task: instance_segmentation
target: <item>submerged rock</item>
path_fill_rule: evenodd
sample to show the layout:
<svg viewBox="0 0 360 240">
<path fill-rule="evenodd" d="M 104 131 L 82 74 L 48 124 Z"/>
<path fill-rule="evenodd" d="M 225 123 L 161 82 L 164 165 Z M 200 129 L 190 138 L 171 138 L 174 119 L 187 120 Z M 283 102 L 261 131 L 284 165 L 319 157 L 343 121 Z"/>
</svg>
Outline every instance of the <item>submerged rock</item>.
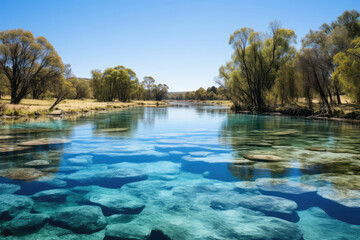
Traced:
<svg viewBox="0 0 360 240">
<path fill-rule="evenodd" d="M 49 161 L 45 160 L 32 160 L 34 161 L 30 161 L 23 164 L 26 166 L 33 166 L 31 167 L 45 166 L 50 165 Z"/>
<path fill-rule="evenodd" d="M 0 135 L 0 140 L 4 140 L 13 139 L 14 137 L 15 136 L 5 135 Z"/>
<path fill-rule="evenodd" d="M 246 159 L 234 159 L 232 163 L 236 165 L 244 165 L 255 164 L 255 161 L 250 160 Z"/>
<path fill-rule="evenodd" d="M 304 239 L 325 239 L 329 240 L 350 239 L 358 239 L 360 231 L 360 226 L 349 224 L 339 220 L 333 218 L 329 216 L 321 209 L 317 207 L 313 207 L 303 211 L 299 211 L 300 221 L 297 223 L 304 235 Z"/>
<path fill-rule="evenodd" d="M 75 181 L 79 184 L 91 184 L 96 185 L 116 188 L 121 187 L 125 183 L 134 181 L 138 181 L 145 180 L 147 177 L 146 173 L 142 170 L 129 168 L 114 168 L 108 169 L 105 167 L 98 167 L 94 166 L 94 167 L 84 170 L 80 170 L 67 176 L 65 179 Z"/>
<path fill-rule="evenodd" d="M 22 146 L 26 146 L 33 147 L 40 146 L 44 146 L 59 145 L 69 143 L 71 142 L 71 140 L 65 139 L 50 139 L 45 138 L 41 139 L 32 140 L 24 142 L 23 142 L 17 145 Z"/>
<path fill-rule="evenodd" d="M 11 154 L 20 152 L 30 150 L 28 149 L 32 149 L 30 147 L 22 146 L 1 146 L 0 149 L 0 154 Z"/>
<path fill-rule="evenodd" d="M 136 198 L 136 197 L 125 194 L 123 194 L 119 193 L 115 195 L 107 194 L 93 194 L 89 199 L 90 202 L 98 205 L 102 207 L 105 207 L 105 212 L 108 211 L 110 216 L 111 215 L 115 213 L 139 213 L 145 206 L 140 199 Z"/>
<path fill-rule="evenodd" d="M 282 136 L 295 135 L 301 132 L 297 130 L 285 130 L 287 131 L 284 131 L 274 132 L 269 135 L 276 136 Z"/>
<path fill-rule="evenodd" d="M 261 178 L 260 178 L 256 180 L 256 184 L 258 188 L 262 191 L 269 192 L 273 192 L 280 193 L 297 195 L 307 193 L 315 193 L 317 189 L 316 188 L 316 187 L 304 184 L 298 182 L 290 181 L 286 179 Z"/>
<path fill-rule="evenodd" d="M 333 148 L 335 149 L 330 149 L 329 152 L 336 153 L 342 153 L 355 154 L 359 154 L 359 152 L 355 150 L 351 149 L 343 148 Z"/>
<path fill-rule="evenodd" d="M 34 200 L 38 201 L 55 202 L 64 202 L 66 199 L 71 193 L 71 191 L 64 189 L 50 189 L 52 190 L 47 190 L 39 192 L 31 196 Z"/>
<path fill-rule="evenodd" d="M 106 232 L 106 239 L 132 239 L 143 240 L 148 239 L 153 230 L 161 231 L 162 235 L 166 236 L 170 239 L 195 240 L 226 240 L 249 239 L 256 239 L 273 240 L 277 239 L 294 240 L 301 240 L 302 234 L 296 224 L 276 218 L 264 216 L 256 212 L 242 208 L 238 208 L 233 210 L 217 211 L 210 208 L 202 211 L 190 211 L 185 214 L 174 214 L 170 212 L 160 211 L 156 208 L 145 210 L 133 220 L 129 222 L 108 225 Z"/>
<path fill-rule="evenodd" d="M 73 158 L 70 158 L 66 161 L 73 165 L 84 165 L 91 164 L 92 162 L 93 156 L 91 155 L 81 155 L 77 156 Z"/>
<path fill-rule="evenodd" d="M 271 162 L 276 162 L 283 161 L 284 159 L 278 156 L 272 155 L 258 154 L 260 155 L 245 155 L 244 158 L 254 161 L 258 161 Z"/>
<path fill-rule="evenodd" d="M 19 185 L 13 184 L 4 183 L 0 183 L 0 194 L 11 194 L 18 191 L 21 187 Z"/>
<path fill-rule="evenodd" d="M 150 235 L 151 231 L 152 230 L 148 227 L 143 225 L 138 225 L 138 223 L 130 223 L 132 222 L 124 224 L 123 223 L 117 224 L 112 224 L 107 226 L 105 236 L 110 239 L 130 239 L 143 240 L 147 240 Z"/>
<path fill-rule="evenodd" d="M 34 183 L 40 183 L 46 185 L 58 187 L 65 187 L 67 184 L 67 182 L 63 180 L 55 178 L 49 178 L 46 177 L 42 178 L 38 180 L 34 181 Z M 42 170 L 43 172 L 43 169 Z"/>
<path fill-rule="evenodd" d="M 23 212 L 29 212 L 32 208 L 34 203 L 32 199 L 26 196 L 21 195 L 7 194 L 1 194 L 0 197 L 0 218 L 10 218 L 14 217 L 20 213 Z"/>
<path fill-rule="evenodd" d="M 31 214 L 27 212 L 26 212 L 18 214 L 15 218 L 8 222 L 3 225 L 3 230 L 6 236 L 7 235 L 24 235 L 36 232 L 43 227 L 46 221 L 48 220 L 49 216 L 45 214 Z"/>
<path fill-rule="evenodd" d="M 106 219 L 102 212 L 100 207 L 94 206 L 85 205 L 83 206 L 79 206 L 63 208 L 62 210 L 57 212 L 51 216 L 51 221 L 54 225 L 69 229 L 76 233 L 92 233 L 100 230 L 105 228 L 107 224 Z"/>
<path fill-rule="evenodd" d="M 356 190 L 342 189 L 337 189 L 330 187 L 320 187 L 317 192 L 317 194 L 323 198 L 330 200 L 346 207 L 351 208 L 355 208 L 360 211 L 360 191 Z"/>
<path fill-rule="evenodd" d="M 313 146 L 315 147 L 308 147 L 305 149 L 311 151 L 326 152 L 327 150 L 327 149 L 323 147 L 319 147 Z"/>
<path fill-rule="evenodd" d="M 258 188 L 255 182 L 249 181 L 242 181 L 240 182 L 236 182 L 235 185 L 237 188 L 242 190 L 246 192 L 251 192 L 258 191 Z"/>
<path fill-rule="evenodd" d="M 16 180 L 32 180 L 37 179 L 46 174 L 34 168 L 9 168 L 11 169 L 6 169 L 0 170 L 0 177 L 3 177 Z"/>
<path fill-rule="evenodd" d="M 116 132 L 125 132 L 129 130 L 129 128 L 111 128 L 107 129 L 99 129 L 99 131 L 104 132 L 111 132 L 109 133 Z"/>
<path fill-rule="evenodd" d="M 242 198 L 239 202 L 239 205 L 243 207 L 264 212 L 279 213 L 287 214 L 291 214 L 296 210 L 298 206 L 297 206 L 296 202 L 283 198 L 272 196 L 261 195 L 257 195 L 255 196 L 251 196 L 246 198 Z"/>
</svg>

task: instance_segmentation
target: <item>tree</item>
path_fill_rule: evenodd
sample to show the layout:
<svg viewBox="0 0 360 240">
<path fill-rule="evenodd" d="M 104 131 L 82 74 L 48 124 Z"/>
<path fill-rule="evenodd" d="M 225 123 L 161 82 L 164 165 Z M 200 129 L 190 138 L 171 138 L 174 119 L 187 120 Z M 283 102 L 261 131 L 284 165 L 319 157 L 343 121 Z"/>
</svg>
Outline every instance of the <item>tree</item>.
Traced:
<svg viewBox="0 0 360 240">
<path fill-rule="evenodd" d="M 52 91 L 53 93 L 53 95 L 56 99 L 54 103 L 50 108 L 49 111 L 53 110 L 53 108 L 66 98 L 74 98 L 76 94 L 76 89 L 75 89 L 70 81 L 66 79 L 62 78 L 57 84 L 53 85 Z"/>
<path fill-rule="evenodd" d="M 2 74 L 0 74 L 0 100 L 2 97 L 6 92 L 7 88 L 6 81 L 6 77 Z"/>
<path fill-rule="evenodd" d="M 91 87 L 93 95 L 93 97 L 99 101 L 104 101 L 103 95 L 103 91 L 102 74 L 101 70 L 92 70 L 91 72 L 92 76 L 91 83 Z"/>
<path fill-rule="evenodd" d="M 260 112 L 266 110 L 265 94 L 273 87 L 276 78 L 276 74 L 280 67 L 293 58 L 295 53 L 295 49 L 292 43 L 295 43 L 296 36 L 293 30 L 289 30 L 280 28 L 277 23 L 270 23 L 271 35 L 268 37 L 250 28 L 242 28 L 231 35 L 229 43 L 234 49 L 233 60 L 228 67 L 221 67 L 219 79 L 226 81 L 220 84 L 231 94 L 230 98 L 234 103 L 235 107 L 240 107 L 239 105 L 244 104 L 250 106 L 255 110 Z"/>
<path fill-rule="evenodd" d="M 350 48 L 343 52 L 339 52 L 334 58 L 335 63 L 337 66 L 333 76 L 333 78 L 338 78 L 343 85 L 346 91 L 355 102 L 360 103 L 360 44 L 360 36 L 351 42 Z"/>
<path fill-rule="evenodd" d="M 75 94 L 74 98 L 76 99 L 80 99 L 89 98 L 90 96 L 91 91 L 90 88 L 88 81 L 84 79 L 80 79 L 75 77 L 72 77 L 68 79 L 72 84 L 75 89 Z"/>
<path fill-rule="evenodd" d="M 117 66 L 113 69 L 119 71 L 118 86 L 117 84 L 118 99 L 123 102 L 125 102 L 129 100 L 131 95 L 134 90 L 134 86 L 138 80 L 136 76 L 136 74 L 133 70 L 129 68 L 125 68 L 124 66 Z"/>
<path fill-rule="evenodd" d="M 280 97 L 281 105 L 282 107 L 286 103 L 293 103 L 294 101 L 298 96 L 298 91 L 299 87 L 297 86 L 296 75 L 295 61 L 293 60 L 286 63 L 280 67 L 276 75 L 276 77 L 275 84 L 273 90 L 273 94 L 274 92 L 276 97 L 275 101 L 276 103 L 277 97 Z"/>
<path fill-rule="evenodd" d="M 207 98 L 207 93 L 205 89 L 201 87 L 199 89 L 195 91 L 195 99 L 200 100 L 206 100 Z"/>
<path fill-rule="evenodd" d="M 166 95 L 168 92 L 169 87 L 165 84 L 157 84 L 159 85 L 154 85 L 153 91 L 154 93 L 154 97 L 156 101 L 160 101 L 164 99 L 166 96 Z"/>
<path fill-rule="evenodd" d="M 340 52 L 344 52 L 349 47 L 352 40 L 360 35 L 360 27 L 359 20 L 360 14 L 355 10 L 351 11 L 346 11 L 334 21 L 330 25 L 325 23 L 321 27 L 319 31 L 310 31 L 303 40 L 303 49 L 311 49 L 313 50 L 307 53 L 309 58 L 312 53 L 313 62 L 318 76 L 316 76 L 322 84 L 322 90 L 317 83 L 314 87 L 315 87 L 320 95 L 323 104 L 327 106 L 327 108 L 332 107 L 327 104 L 323 94 L 330 99 L 330 104 L 334 103 L 332 94 L 335 93 L 338 104 L 341 104 L 340 94 L 341 90 L 341 85 L 339 81 L 336 77 L 331 77 L 336 67 L 333 60 L 335 55 Z"/>
<path fill-rule="evenodd" d="M 133 89 L 131 98 L 134 99 L 141 100 L 145 100 L 147 96 L 146 90 L 142 84 L 140 83 L 138 79 L 136 79 L 133 84 Z"/>
<path fill-rule="evenodd" d="M 52 45 L 42 36 L 35 38 L 31 32 L 20 29 L 15 30 L 8 30 L 0 32 L 0 74 L 4 74 L 9 83 L 11 90 L 11 104 L 17 104 L 29 93 L 31 85 L 36 81 L 49 80 L 41 76 L 47 75 L 53 78 L 61 76 L 64 70 L 64 66 L 60 58 Z"/>
<path fill-rule="evenodd" d="M 154 78 L 150 76 L 146 76 L 142 82 L 142 84 L 147 91 L 147 100 L 150 100 L 151 98 L 153 87 L 154 89 L 155 80 Z"/>
<path fill-rule="evenodd" d="M 114 101 L 117 97 L 121 101 L 125 102 L 131 99 L 135 90 L 138 85 L 138 79 L 134 71 L 129 68 L 124 67 L 119 65 L 113 68 L 108 68 L 102 73 L 98 70 L 93 70 L 91 84 L 94 96 L 97 100 L 102 101 Z"/>
</svg>

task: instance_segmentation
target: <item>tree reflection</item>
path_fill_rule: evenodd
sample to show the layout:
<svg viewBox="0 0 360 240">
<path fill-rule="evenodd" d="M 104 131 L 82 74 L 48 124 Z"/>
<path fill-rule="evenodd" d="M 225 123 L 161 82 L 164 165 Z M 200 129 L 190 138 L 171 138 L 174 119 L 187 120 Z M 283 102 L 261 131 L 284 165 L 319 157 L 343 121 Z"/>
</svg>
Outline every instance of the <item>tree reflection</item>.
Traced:
<svg viewBox="0 0 360 240">
<path fill-rule="evenodd" d="M 238 114 L 229 114 L 222 124 L 220 136 L 220 140 L 223 144 L 230 145 L 236 158 L 241 158 L 248 154 L 267 154 L 279 156 L 287 160 L 275 163 L 265 162 L 255 162 L 254 164 L 237 166 L 236 164 L 229 164 L 228 168 L 231 173 L 236 177 L 243 180 L 247 180 L 261 177 L 264 173 L 259 170 L 268 171 L 267 177 L 290 176 L 295 173 L 290 169 L 298 169 L 297 174 L 319 174 L 323 173 L 352 174 L 356 175 L 360 173 L 360 166 L 359 161 L 355 159 L 360 153 L 360 139 L 358 138 L 359 130 L 358 126 L 344 123 L 325 121 L 313 121 L 288 117 L 282 117 Z M 316 151 L 316 146 L 326 150 L 321 152 Z M 313 147 L 314 151 L 307 150 L 309 147 Z"/>
</svg>

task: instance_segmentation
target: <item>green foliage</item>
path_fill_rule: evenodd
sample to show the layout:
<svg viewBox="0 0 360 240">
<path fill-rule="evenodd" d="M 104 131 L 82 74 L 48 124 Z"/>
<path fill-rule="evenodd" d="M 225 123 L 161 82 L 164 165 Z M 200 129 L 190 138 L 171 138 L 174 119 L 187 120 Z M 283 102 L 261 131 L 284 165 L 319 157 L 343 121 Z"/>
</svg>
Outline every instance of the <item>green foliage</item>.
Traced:
<svg viewBox="0 0 360 240">
<path fill-rule="evenodd" d="M 174 93 L 170 94 L 167 98 L 173 100 L 197 100 L 201 101 L 208 100 L 226 100 L 226 96 L 223 95 L 223 90 L 220 86 L 220 88 L 217 88 L 214 86 L 207 88 L 207 90 L 201 87 L 197 90 L 193 92 L 179 93 Z"/>
<path fill-rule="evenodd" d="M 263 111 L 266 107 L 265 96 L 271 89 L 274 86 L 277 73 L 280 68 L 294 57 L 295 51 L 294 45 L 296 36 L 293 30 L 284 29 L 280 28 L 276 23 L 271 23 L 270 26 L 272 33 L 271 37 L 265 37 L 264 34 L 257 32 L 250 28 L 243 28 L 233 33 L 230 37 L 229 44 L 234 48 L 233 60 L 219 69 L 219 81 L 236 107 L 243 105 L 249 106 L 258 111 Z"/>
<path fill-rule="evenodd" d="M 154 88 L 155 83 L 155 79 L 154 78 L 150 76 L 146 76 L 145 78 L 144 76 L 144 79 L 141 83 L 144 88 L 145 90 L 146 88 L 146 99 L 149 100 L 150 100 L 152 96 L 152 92 Z"/>
<path fill-rule="evenodd" d="M 354 102 L 360 103 L 360 37 L 359 37 L 352 41 L 349 49 L 344 52 L 340 52 L 334 56 L 334 60 L 337 65 L 337 67 L 334 73 L 333 78 L 338 78 L 343 86 L 345 90 Z"/>
<path fill-rule="evenodd" d="M 323 24 L 319 30 L 315 31 L 311 30 L 302 41 L 302 49 L 296 53 L 294 46 L 296 35 L 292 30 L 279 28 L 277 24 L 271 24 L 271 36 L 259 33 L 250 28 L 242 28 L 231 35 L 229 43 L 234 49 L 232 60 L 219 68 L 219 76 L 217 82 L 223 90 L 223 94 L 234 103 L 236 108 L 246 108 L 258 111 L 263 111 L 270 108 L 280 100 L 281 105 L 296 103 L 300 97 L 305 97 L 310 112 L 313 108 L 312 97 L 319 97 L 323 107 L 322 112 L 332 113 L 335 95 L 338 104 L 341 104 L 340 94 L 344 93 L 352 97 L 353 101 L 360 102 L 360 70 L 359 59 L 360 53 L 359 49 L 360 43 L 360 13 L 355 10 L 346 11 L 333 22 L 329 24 Z"/>
<path fill-rule="evenodd" d="M 154 99 L 157 101 L 159 101 L 163 100 L 168 92 L 169 87 L 165 84 L 157 84 L 159 85 L 154 84 L 153 91 Z"/>
<path fill-rule="evenodd" d="M 75 78 L 76 77 L 72 77 L 68 79 L 72 84 L 75 89 L 75 94 L 74 98 L 77 99 L 81 99 L 90 98 L 91 96 L 90 84 L 88 80 Z"/>
<path fill-rule="evenodd" d="M 55 100 L 54 104 L 50 107 L 49 111 L 53 110 L 56 105 L 66 98 L 74 98 L 76 95 L 76 90 L 70 80 L 62 78 L 61 81 L 57 82 L 58 83 L 54 85 L 52 90 L 53 94 L 53 97 L 57 99 Z"/>
<path fill-rule="evenodd" d="M 30 91 L 32 89 L 42 88 L 44 83 L 47 83 L 54 80 L 58 81 L 62 75 L 64 68 L 64 64 L 52 45 L 42 36 L 35 38 L 31 32 L 19 29 L 0 31 L 0 75 L 4 75 L 9 85 L 11 92 L 11 103 L 18 104 Z"/>
<path fill-rule="evenodd" d="M 116 99 L 123 102 L 126 102 L 133 99 L 142 100 L 160 100 L 164 99 L 168 91 L 168 86 L 164 84 L 160 84 L 156 85 L 155 80 L 151 77 L 145 77 L 143 81 L 140 83 L 134 71 L 130 69 L 123 66 L 117 66 L 113 68 L 107 68 L 103 73 L 98 70 L 93 70 L 92 73 L 91 87 L 92 89 L 93 97 L 100 101 L 113 101 Z"/>
</svg>

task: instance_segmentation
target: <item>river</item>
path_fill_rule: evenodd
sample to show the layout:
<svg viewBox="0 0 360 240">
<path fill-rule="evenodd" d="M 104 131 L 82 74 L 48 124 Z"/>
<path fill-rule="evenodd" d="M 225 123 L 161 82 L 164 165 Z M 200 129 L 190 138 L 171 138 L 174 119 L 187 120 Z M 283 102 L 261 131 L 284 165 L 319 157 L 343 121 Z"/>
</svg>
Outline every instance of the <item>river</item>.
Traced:
<svg viewBox="0 0 360 240">
<path fill-rule="evenodd" d="M 140 107 L 114 112 L 102 112 L 71 119 L 12 124 L 0 127 L 0 207 L 1 239 L 192 239 L 357 239 L 360 233 L 360 125 L 337 122 L 308 120 L 290 117 L 235 114 L 223 107 L 177 103 L 166 107 L 150 108 Z"/>
</svg>

